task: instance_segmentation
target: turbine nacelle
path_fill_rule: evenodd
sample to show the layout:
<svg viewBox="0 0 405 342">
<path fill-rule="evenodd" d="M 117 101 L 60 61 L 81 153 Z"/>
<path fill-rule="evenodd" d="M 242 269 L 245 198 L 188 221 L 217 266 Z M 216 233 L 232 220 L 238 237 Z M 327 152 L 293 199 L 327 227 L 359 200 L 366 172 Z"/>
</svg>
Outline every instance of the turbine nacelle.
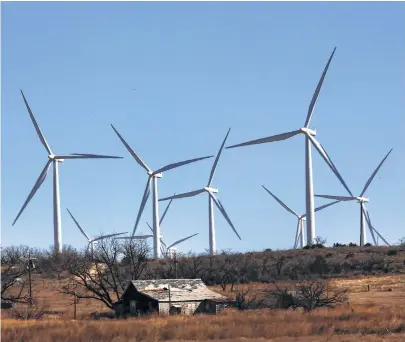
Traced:
<svg viewBox="0 0 405 342">
<path fill-rule="evenodd" d="M 148 171 L 147 174 L 152 177 L 157 178 L 161 178 L 163 177 L 163 173 L 160 173 L 154 174 L 153 171 Z"/>
<path fill-rule="evenodd" d="M 358 201 L 358 203 L 365 203 L 369 202 L 369 199 L 365 197 L 356 197 L 356 198 Z"/>
<path fill-rule="evenodd" d="M 316 131 L 314 128 L 313 130 L 309 128 L 304 127 L 299 130 L 303 133 L 306 133 L 312 136 L 316 136 Z"/>
<path fill-rule="evenodd" d="M 214 193 L 218 193 L 219 191 L 219 189 L 217 188 L 208 187 L 204 187 L 203 189 L 208 192 Z"/>
<path fill-rule="evenodd" d="M 49 156 L 48 154 L 48 158 L 53 161 L 60 162 L 62 163 L 64 160 L 65 159 L 57 159 L 55 155 L 54 154 L 50 154 Z"/>
</svg>

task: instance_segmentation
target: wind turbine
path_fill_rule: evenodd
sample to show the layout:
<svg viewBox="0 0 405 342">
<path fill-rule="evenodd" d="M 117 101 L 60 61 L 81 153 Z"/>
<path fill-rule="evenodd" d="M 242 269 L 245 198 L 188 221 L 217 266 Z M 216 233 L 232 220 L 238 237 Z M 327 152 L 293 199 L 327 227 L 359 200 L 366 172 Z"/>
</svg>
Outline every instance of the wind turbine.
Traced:
<svg viewBox="0 0 405 342">
<path fill-rule="evenodd" d="M 167 246 L 167 245 L 163 240 L 163 236 L 162 233 L 160 237 L 161 247 L 161 251 L 163 255 L 167 257 L 169 254 L 170 249 L 171 249 L 175 246 L 195 236 L 199 234 L 200 233 L 196 233 L 194 234 L 178 240 L 172 243 L 171 245 Z M 152 231 L 153 231 L 153 228 L 147 222 L 147 224 Z"/>
<path fill-rule="evenodd" d="M 162 167 L 155 171 L 152 171 L 142 160 L 129 145 L 115 128 L 112 124 L 111 126 L 129 152 L 141 167 L 144 168 L 147 173 L 148 177 L 147 182 L 134 227 L 133 231 L 132 236 L 134 236 L 140 219 L 146 203 L 149 196 L 150 190 L 150 183 L 153 178 L 153 210 L 154 244 L 153 242 L 154 250 L 154 258 L 160 258 L 160 231 L 159 222 L 158 199 L 157 179 L 163 177 L 162 173 L 169 170 L 177 168 L 184 165 L 192 163 L 209 158 L 211 158 L 214 156 L 208 156 L 197 158 L 187 160 L 166 165 Z"/>
<path fill-rule="evenodd" d="M 357 200 L 358 203 L 360 203 L 360 246 L 364 246 L 366 242 L 366 229 L 365 222 L 367 221 L 368 226 L 373 239 L 375 244 L 377 244 L 374 234 L 375 231 L 383 241 L 389 245 L 389 244 L 376 230 L 371 224 L 369 217 L 367 209 L 366 211 L 365 203 L 369 202 L 369 199 L 363 196 L 373 180 L 379 170 L 393 149 L 391 149 L 385 156 L 371 175 L 367 181 L 362 191 L 359 196 L 344 196 L 322 195 L 314 195 L 317 197 L 340 200 L 341 201 L 348 201 Z"/>
<path fill-rule="evenodd" d="M 87 251 L 91 246 L 91 252 L 93 255 L 94 249 L 94 242 L 108 238 L 125 234 L 128 232 L 119 233 L 115 233 L 106 235 L 102 235 L 98 237 L 91 239 L 90 238 L 85 232 L 78 222 L 74 217 L 71 212 L 67 209 L 68 212 L 78 228 L 88 241 Z"/>
<path fill-rule="evenodd" d="M 304 222 L 306 219 L 306 214 L 299 215 L 293 210 L 289 207 L 283 202 L 275 195 L 263 185 L 262 186 L 277 202 L 289 212 L 295 216 L 296 216 L 298 220 L 296 234 L 295 238 L 294 249 L 296 249 L 299 241 L 302 249 L 305 245 L 303 230 L 303 226 Z M 314 209 L 315 212 L 319 211 L 339 202 L 341 201 L 337 200 L 336 201 L 320 206 Z"/>
<path fill-rule="evenodd" d="M 209 246 L 211 255 L 215 255 L 216 251 L 215 231 L 214 218 L 214 211 L 213 202 L 219 210 L 231 227 L 240 240 L 241 239 L 229 217 L 220 201 L 215 195 L 219 190 L 216 188 L 211 187 L 213 178 L 218 162 L 219 158 L 221 154 L 230 131 L 229 129 L 225 137 L 212 167 L 210 175 L 207 186 L 201 189 L 188 192 L 171 196 L 164 198 L 158 200 L 163 201 L 168 200 L 195 196 L 205 192 L 209 195 L 208 197 L 209 201 L 208 205 L 209 211 Z"/>
<path fill-rule="evenodd" d="M 161 247 L 161 254 L 167 257 L 171 248 L 199 234 L 197 233 L 194 234 L 178 240 L 168 246 L 167 245 L 163 240 L 163 236 L 161 233 L 160 237 Z M 163 220 L 166 215 L 171 204 L 173 200 L 174 199 L 171 199 L 168 204 L 160 220 L 159 225 L 159 226 L 162 224 Z M 153 234 L 153 229 L 148 222 L 146 222 L 148 226 L 152 232 Z"/>
<path fill-rule="evenodd" d="M 313 244 L 315 237 L 315 223 L 313 187 L 311 144 L 311 142 L 327 164 L 340 181 L 351 196 L 353 196 L 336 168 L 332 164 L 323 146 L 315 139 L 316 131 L 309 128 L 310 120 L 326 74 L 337 47 L 335 47 L 326 65 L 316 88 L 308 109 L 305 123 L 303 128 L 296 130 L 271 136 L 250 141 L 226 147 L 227 149 L 232 148 L 258 144 L 274 142 L 288 139 L 296 135 L 301 134 L 305 135 L 305 163 L 306 185 L 306 206 L 307 228 L 307 240 L 308 244 Z"/>
<path fill-rule="evenodd" d="M 28 204 L 42 184 L 46 178 L 50 165 L 53 164 L 53 205 L 54 227 L 54 247 L 56 252 L 61 253 L 62 249 L 61 217 L 60 206 L 59 180 L 58 165 L 66 159 L 103 159 L 108 158 L 121 159 L 122 157 L 104 155 L 88 154 L 79 154 L 75 153 L 66 155 L 54 155 L 43 134 L 30 108 L 22 90 L 20 90 L 29 114 L 37 133 L 38 137 L 48 153 L 48 160 L 45 166 L 41 172 L 31 191 L 15 219 L 12 225 L 14 225 Z"/>
</svg>

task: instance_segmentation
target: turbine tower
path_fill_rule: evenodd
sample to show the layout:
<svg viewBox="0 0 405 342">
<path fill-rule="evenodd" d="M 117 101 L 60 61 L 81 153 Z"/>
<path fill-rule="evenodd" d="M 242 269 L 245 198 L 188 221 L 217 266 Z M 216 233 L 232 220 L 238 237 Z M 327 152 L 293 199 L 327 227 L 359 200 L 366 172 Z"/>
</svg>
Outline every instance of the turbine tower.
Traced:
<svg viewBox="0 0 405 342">
<path fill-rule="evenodd" d="M 102 235 L 98 237 L 91 239 L 90 238 L 85 232 L 78 222 L 74 217 L 71 212 L 67 209 L 68 212 L 78 228 L 88 241 L 87 251 L 91 246 L 91 252 L 93 256 L 94 248 L 94 243 L 100 240 L 101 240 L 112 237 L 122 235 L 127 233 L 128 232 L 116 233 L 106 235 Z"/>
<path fill-rule="evenodd" d="M 31 110 L 22 90 L 20 90 L 24 100 L 27 109 L 36 131 L 39 138 L 48 153 L 48 160 L 40 174 L 31 191 L 15 219 L 12 225 L 14 225 L 26 207 L 46 178 L 49 169 L 51 164 L 53 165 L 53 198 L 54 246 L 56 253 L 62 253 L 62 238 L 61 217 L 60 204 L 59 181 L 58 163 L 62 162 L 66 159 L 96 159 L 94 158 L 102 159 L 109 158 L 120 159 L 123 157 L 89 154 L 79 154 L 75 153 L 66 155 L 54 155 L 43 134 Z"/>
<path fill-rule="evenodd" d="M 374 235 L 375 231 L 381 239 L 388 245 L 389 244 L 381 235 L 371 224 L 368 212 L 365 206 L 369 199 L 363 196 L 373 180 L 379 170 L 393 149 L 391 149 L 385 156 L 371 175 L 367 181 L 362 191 L 359 196 L 344 196 L 322 195 L 314 195 L 317 197 L 340 200 L 341 201 L 349 201 L 356 200 L 360 205 L 360 246 L 364 246 L 366 243 L 366 221 L 367 223 L 375 245 L 378 245 Z"/>
<path fill-rule="evenodd" d="M 216 188 L 211 187 L 214 174 L 221 154 L 230 131 L 229 129 L 225 137 L 212 167 L 210 175 L 207 186 L 201 189 L 179 194 L 164 198 L 163 198 L 158 201 L 163 201 L 168 200 L 195 196 L 205 192 L 208 193 L 208 197 L 209 225 L 209 247 L 211 255 L 215 255 L 216 251 L 215 229 L 214 218 L 214 211 L 213 202 L 219 210 L 240 240 L 241 240 L 239 235 L 225 210 L 219 199 L 214 195 L 220 191 Z"/>
<path fill-rule="evenodd" d="M 298 220 L 295 239 L 294 248 L 295 250 L 300 240 L 300 246 L 302 249 L 305 245 L 303 230 L 303 226 L 304 222 L 306 219 L 306 214 L 299 215 L 293 210 L 289 207 L 283 202 L 275 195 L 263 185 L 262 186 L 277 202 L 289 212 L 295 216 L 296 216 Z M 319 211 L 337 203 L 341 201 L 337 200 L 336 201 L 320 206 L 314 209 L 315 212 Z"/>
<path fill-rule="evenodd" d="M 153 179 L 153 216 L 154 242 L 153 246 L 154 252 L 154 258 L 160 258 L 160 230 L 159 221 L 158 200 L 158 196 L 157 179 L 163 177 L 162 173 L 169 170 L 177 168 L 184 165 L 192 163 L 209 158 L 211 158 L 214 156 L 208 156 L 197 158 L 187 160 L 170 164 L 162 167 L 156 171 L 152 171 L 142 160 L 129 145 L 115 128 L 113 125 L 111 125 L 113 129 L 122 142 L 125 146 L 129 152 L 137 162 L 147 173 L 148 177 L 147 182 L 142 200 L 140 206 L 134 227 L 133 231 L 132 236 L 134 236 L 140 219 L 150 193 L 150 183 Z"/>
<path fill-rule="evenodd" d="M 313 185 L 312 167 L 311 144 L 315 147 L 330 168 L 340 181 L 351 196 L 353 196 L 337 170 L 332 164 L 326 152 L 320 143 L 315 139 L 316 131 L 309 128 L 310 122 L 316 102 L 318 98 L 323 82 L 336 49 L 335 47 L 326 65 L 316 88 L 308 109 L 306 120 L 304 124 L 304 127 L 297 130 L 279 134 L 246 142 L 226 147 L 227 149 L 232 148 L 258 144 L 274 142 L 288 139 L 296 135 L 301 134 L 305 135 L 305 168 L 306 190 L 306 209 L 307 231 L 307 243 L 310 244 L 314 243 L 315 235 L 315 223 Z"/>
</svg>

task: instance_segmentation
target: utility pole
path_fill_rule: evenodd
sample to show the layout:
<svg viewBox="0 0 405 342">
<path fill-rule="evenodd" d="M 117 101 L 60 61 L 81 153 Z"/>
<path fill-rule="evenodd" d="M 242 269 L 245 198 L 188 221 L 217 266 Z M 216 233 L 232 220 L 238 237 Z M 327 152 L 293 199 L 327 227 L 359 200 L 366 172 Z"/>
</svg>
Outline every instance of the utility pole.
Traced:
<svg viewBox="0 0 405 342">
<path fill-rule="evenodd" d="M 31 269 L 35 269 L 35 265 L 33 261 L 34 260 L 36 260 L 36 258 L 32 258 L 31 255 L 31 253 L 29 253 L 28 261 L 27 266 L 29 278 L 29 305 L 32 306 L 32 284 Z"/>
<path fill-rule="evenodd" d="M 75 293 L 74 295 L 74 320 L 76 320 L 77 308 L 77 297 Z"/>
<path fill-rule="evenodd" d="M 175 279 L 179 278 L 178 277 L 177 268 L 177 261 L 178 263 L 177 258 L 177 253 L 175 250 L 174 255 L 174 259 L 175 275 Z"/>
<path fill-rule="evenodd" d="M 170 285 L 168 285 L 169 302 L 169 317 L 171 314 L 171 296 Z"/>
</svg>

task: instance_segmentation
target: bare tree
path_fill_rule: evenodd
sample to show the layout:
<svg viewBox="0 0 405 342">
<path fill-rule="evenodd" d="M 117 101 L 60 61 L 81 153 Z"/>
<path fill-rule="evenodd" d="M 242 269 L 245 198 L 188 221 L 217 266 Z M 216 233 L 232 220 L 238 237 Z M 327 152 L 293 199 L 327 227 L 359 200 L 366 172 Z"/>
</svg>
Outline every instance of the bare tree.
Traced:
<svg viewBox="0 0 405 342">
<path fill-rule="evenodd" d="M 2 268 L 1 275 L 1 300 L 16 303 L 27 303 L 28 297 L 24 290 L 26 287 L 26 283 L 25 276 L 27 272 L 26 263 L 30 250 L 29 246 L 11 246 L 2 248 L 1 257 L 1 264 Z"/>
<path fill-rule="evenodd" d="M 108 308 L 113 309 L 115 302 L 119 300 L 129 281 L 139 279 L 144 271 L 146 266 L 150 249 L 146 243 L 134 240 L 126 240 L 122 243 L 114 239 L 107 239 L 99 241 L 95 247 L 93 253 L 86 251 L 76 255 L 69 264 L 67 269 L 73 280 L 78 286 L 63 286 L 61 292 L 67 295 L 72 295 L 80 298 L 95 299 L 105 304 Z"/>
<path fill-rule="evenodd" d="M 400 246 L 404 246 L 405 248 L 405 237 L 403 237 L 398 240 L 398 245 Z"/>
<path fill-rule="evenodd" d="M 248 289 L 241 289 L 237 291 L 235 298 L 235 305 L 238 310 L 258 309 L 259 308 L 263 305 L 264 300 L 262 299 L 259 300 L 256 294 L 252 289 L 246 288 Z"/>
<path fill-rule="evenodd" d="M 276 307 L 286 309 L 290 307 L 296 308 L 301 307 L 308 312 L 320 307 L 333 307 L 337 304 L 342 303 L 347 301 L 347 289 L 343 289 L 332 291 L 331 290 L 328 282 L 316 281 L 308 281 L 300 284 L 296 284 L 293 288 L 289 287 L 280 288 L 275 284 L 276 289 L 268 292 L 267 295 L 276 299 Z"/>
<path fill-rule="evenodd" d="M 276 265 L 275 263 L 276 271 L 276 275 L 279 276 L 281 275 L 282 271 L 283 268 L 286 262 L 287 258 L 283 255 L 277 255 L 279 256 L 275 257 Z"/>
<path fill-rule="evenodd" d="M 238 280 L 239 269 L 237 264 L 233 258 L 226 256 L 221 263 L 221 259 L 217 258 L 217 262 L 216 269 L 217 279 L 219 280 L 222 290 L 225 291 L 228 285 L 231 285 L 231 293 L 234 289 L 234 286 Z"/>
<path fill-rule="evenodd" d="M 314 242 L 315 244 L 322 245 L 326 245 L 327 241 L 327 239 L 320 236 L 316 236 L 318 237 L 315 237 Z"/>
<path fill-rule="evenodd" d="M 184 259 L 182 257 L 178 264 L 179 273 L 182 277 L 187 278 L 201 278 L 204 274 L 206 269 L 204 267 L 204 263 L 205 257 L 202 255 L 196 255 L 195 253 L 189 252 Z"/>
<path fill-rule="evenodd" d="M 68 266 L 72 258 L 74 259 L 78 252 L 75 248 L 69 245 L 64 245 L 61 253 L 55 250 L 54 246 L 50 246 L 48 250 L 44 250 L 43 252 L 39 254 L 38 261 L 38 267 L 40 272 L 44 273 L 47 277 L 51 278 L 62 279 L 64 275 L 66 276 Z"/>
</svg>

